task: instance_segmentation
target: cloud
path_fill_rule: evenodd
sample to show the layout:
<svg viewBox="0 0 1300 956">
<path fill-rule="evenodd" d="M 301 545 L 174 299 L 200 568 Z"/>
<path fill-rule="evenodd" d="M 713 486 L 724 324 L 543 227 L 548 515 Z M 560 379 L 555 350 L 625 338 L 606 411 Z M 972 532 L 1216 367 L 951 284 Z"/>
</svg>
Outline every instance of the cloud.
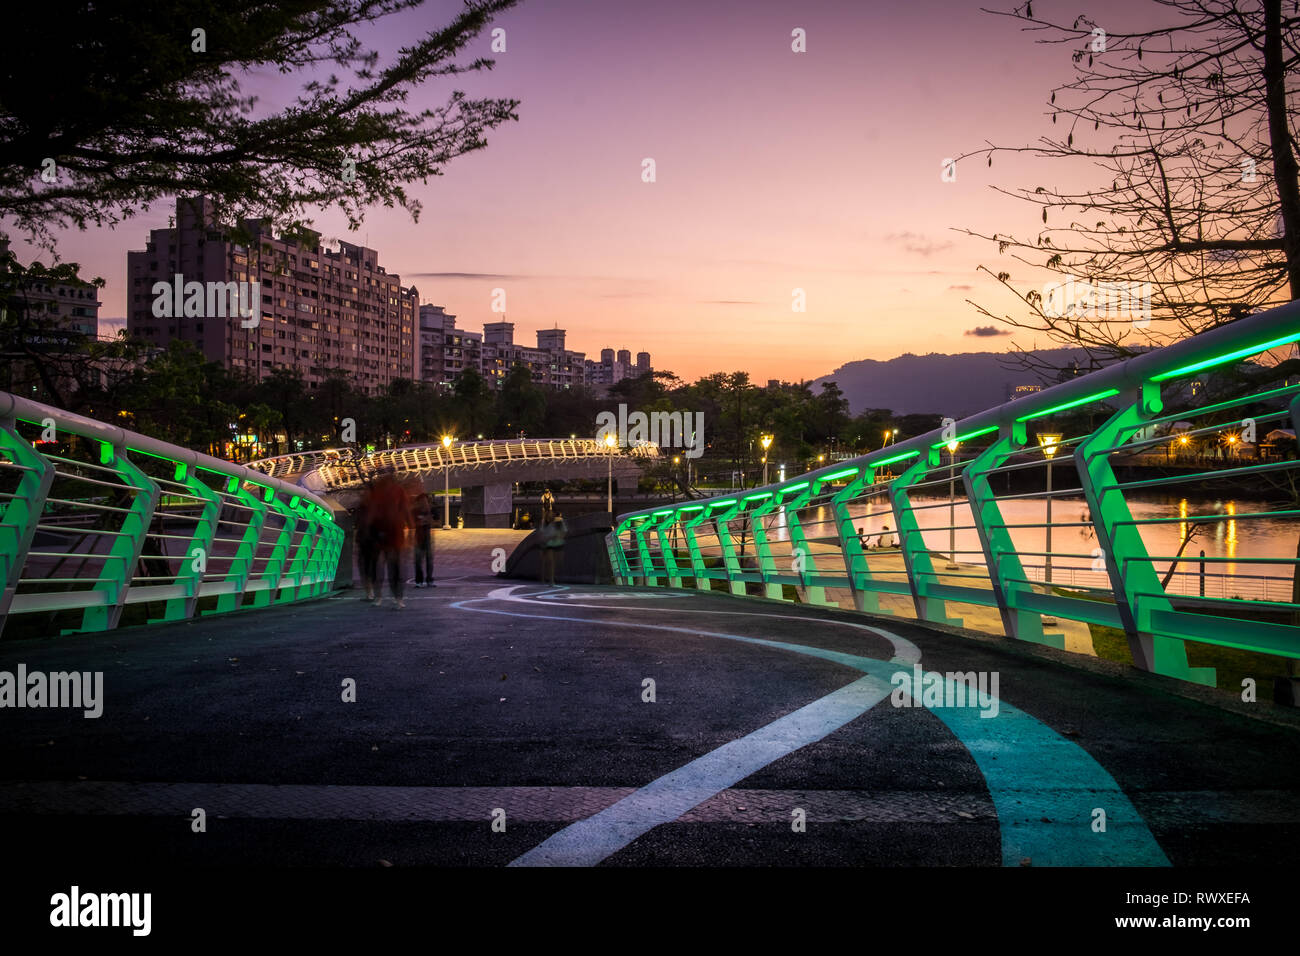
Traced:
<svg viewBox="0 0 1300 956">
<path fill-rule="evenodd" d="M 965 284 L 956 284 L 948 286 L 948 291 L 956 290 L 959 291 L 972 291 L 973 286 Z"/>
<path fill-rule="evenodd" d="M 885 236 L 886 242 L 892 242 L 900 244 L 904 250 L 927 257 L 949 249 L 954 245 L 952 241 L 937 242 L 922 235 L 908 231 L 899 233 L 892 233 Z"/>
<path fill-rule="evenodd" d="M 979 326 L 965 331 L 965 336 L 988 337 L 1003 336 L 1012 334 L 1010 331 L 999 329 L 991 324 L 986 326 Z"/>
<path fill-rule="evenodd" d="M 529 276 L 519 275 L 461 272 L 422 272 L 409 274 L 409 278 L 447 278 L 468 279 L 513 280 L 533 278 Z"/>
</svg>

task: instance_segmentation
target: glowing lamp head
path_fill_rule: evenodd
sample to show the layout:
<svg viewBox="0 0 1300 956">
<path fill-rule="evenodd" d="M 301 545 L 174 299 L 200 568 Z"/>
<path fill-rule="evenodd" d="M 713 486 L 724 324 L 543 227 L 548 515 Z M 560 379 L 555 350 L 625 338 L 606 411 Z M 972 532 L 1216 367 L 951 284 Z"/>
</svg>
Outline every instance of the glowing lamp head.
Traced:
<svg viewBox="0 0 1300 956">
<path fill-rule="evenodd" d="M 770 448 L 773 441 L 773 436 L 770 434 L 765 434 L 761 437 L 760 442 L 762 447 L 765 451 Z"/>
<path fill-rule="evenodd" d="M 450 448 L 451 444 L 452 444 L 454 439 L 449 435 L 444 435 L 441 440 L 444 448 Z"/>
<path fill-rule="evenodd" d="M 1060 442 L 1063 436 L 1059 434 L 1045 433 L 1038 433 L 1038 441 L 1045 457 L 1049 459 L 1053 458 L 1059 449 Z"/>
<path fill-rule="evenodd" d="M 959 444 L 958 442 L 954 440 L 947 443 L 947 448 L 950 454 L 955 454 Z"/>
<path fill-rule="evenodd" d="M 617 437 L 612 433 L 606 433 L 603 442 L 609 448 L 614 448 L 617 444 Z"/>
</svg>

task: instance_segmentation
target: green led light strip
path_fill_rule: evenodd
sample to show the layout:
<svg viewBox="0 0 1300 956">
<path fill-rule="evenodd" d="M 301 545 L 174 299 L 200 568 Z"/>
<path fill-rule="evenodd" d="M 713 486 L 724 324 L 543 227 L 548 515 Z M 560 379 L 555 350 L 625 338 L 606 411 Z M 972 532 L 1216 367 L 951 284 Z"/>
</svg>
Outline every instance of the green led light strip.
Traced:
<svg viewBox="0 0 1300 956">
<path fill-rule="evenodd" d="M 808 487 L 809 482 L 806 481 L 791 485 L 778 489 L 777 494 L 782 496 L 788 492 L 796 491 Z"/>
<path fill-rule="evenodd" d="M 736 503 L 736 499 L 727 499 L 723 500 L 710 502 L 708 506 L 709 508 L 718 507 L 725 505 L 734 504 Z"/>
<path fill-rule="evenodd" d="M 679 512 L 684 513 L 689 511 L 704 510 L 704 506 L 700 505 L 687 505 L 678 509 Z"/>
<path fill-rule="evenodd" d="M 879 461 L 870 463 L 872 467 L 882 466 L 900 462 L 909 458 L 916 457 L 919 455 L 919 451 L 910 451 Z"/>
<path fill-rule="evenodd" d="M 856 475 L 860 469 L 854 467 L 817 478 L 820 483 L 828 483 L 846 477 Z"/>
<path fill-rule="evenodd" d="M 168 461 L 178 464 L 175 460 L 167 456 L 142 450 L 143 449 L 132 448 L 128 446 L 126 450 L 130 454 L 139 454 L 154 458 L 159 460 Z"/>
<path fill-rule="evenodd" d="M 951 441 L 943 441 L 929 446 L 933 449 L 942 448 L 950 444 L 964 442 L 973 438 L 997 431 L 999 426 L 995 425 L 957 436 Z"/>
<path fill-rule="evenodd" d="M 771 497 L 771 493 L 769 492 L 762 493 L 746 496 L 744 500 L 749 501 L 759 500 Z"/>
<path fill-rule="evenodd" d="M 1119 394 L 1119 389 L 1109 389 L 1079 399 L 1064 403 L 1045 409 L 1036 411 L 1017 418 L 1016 422 L 1024 422 L 1047 416 L 1056 412 L 1092 403 Z"/>
<path fill-rule="evenodd" d="M 1214 366 L 1227 363 L 1236 359 L 1259 353 L 1281 345 L 1287 344 L 1300 340 L 1300 332 L 1296 332 L 1267 342 L 1249 346 L 1209 359 L 1172 370 L 1167 372 L 1152 376 L 1151 381 L 1158 382 L 1193 373 Z"/>
</svg>

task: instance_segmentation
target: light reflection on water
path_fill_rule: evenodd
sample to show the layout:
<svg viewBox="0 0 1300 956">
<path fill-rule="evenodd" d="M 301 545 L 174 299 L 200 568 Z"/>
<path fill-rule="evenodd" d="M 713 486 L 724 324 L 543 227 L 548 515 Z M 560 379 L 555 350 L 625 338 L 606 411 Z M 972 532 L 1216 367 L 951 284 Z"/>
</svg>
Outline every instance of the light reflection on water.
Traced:
<svg viewBox="0 0 1300 956">
<path fill-rule="evenodd" d="M 1132 497 L 1127 500 L 1148 554 L 1172 559 L 1182 550 L 1183 559 L 1198 558 L 1202 550 L 1208 558 L 1233 559 L 1222 563 L 1207 563 L 1208 572 L 1290 575 L 1289 567 L 1252 564 L 1251 558 L 1295 558 L 1300 521 L 1292 517 L 1237 518 L 1232 516 L 1271 511 L 1269 503 L 1253 499 L 1201 500 Z M 1082 496 L 1053 498 L 1052 551 L 1062 565 L 1090 566 L 1097 543 L 1094 530 L 1088 525 L 1088 508 Z M 869 546 L 897 544 L 897 523 L 887 501 L 872 499 L 849 505 L 854 529 L 864 535 Z M 945 553 L 949 551 L 950 508 L 938 507 L 913 511 L 928 550 Z M 1006 525 L 1044 523 L 1046 498 L 1002 499 L 998 501 Z M 836 533 L 830 507 L 823 506 L 802 512 L 803 533 L 810 537 L 831 537 Z M 958 558 L 963 563 L 984 565 L 978 533 L 972 528 L 959 528 L 954 535 Z M 1047 550 L 1045 528 L 1009 527 L 1008 531 L 1018 552 L 1041 552 Z M 783 511 L 771 515 L 768 535 L 772 542 L 789 542 L 789 527 Z M 958 497 L 953 511 L 956 525 L 974 524 L 968 504 Z M 915 505 L 948 504 L 948 498 L 914 498 Z M 1171 562 L 1157 560 L 1155 566 L 1164 571 Z M 1144 524 L 1150 519 L 1180 519 Z"/>
</svg>

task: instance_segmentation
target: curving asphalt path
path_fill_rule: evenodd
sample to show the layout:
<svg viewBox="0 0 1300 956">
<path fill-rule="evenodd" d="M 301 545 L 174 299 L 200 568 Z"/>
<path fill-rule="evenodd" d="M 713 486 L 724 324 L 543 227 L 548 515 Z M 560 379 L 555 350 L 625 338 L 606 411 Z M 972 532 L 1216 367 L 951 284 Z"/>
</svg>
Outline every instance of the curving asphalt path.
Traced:
<svg viewBox="0 0 1300 956">
<path fill-rule="evenodd" d="M 311 604 L 111 633 L 0 643 L 0 670 L 103 670 L 106 700 L 99 720 L 64 710 L 0 709 L 0 837 L 13 852 L 61 853 L 89 864 L 127 858 L 142 864 L 529 865 L 1258 865 L 1284 861 L 1260 848 L 1300 837 L 1300 728 L 1292 715 L 1267 705 L 1220 707 L 1156 678 L 1047 650 L 941 633 L 900 621 L 696 593 L 588 587 L 549 588 L 498 581 L 467 553 L 435 591 L 410 591 L 406 610 L 373 607 L 348 592 Z M 928 673 L 977 671 L 998 676 L 996 707 L 913 706 L 894 683 L 919 668 Z M 206 833 L 190 826 L 196 807 L 206 814 Z M 347 679 L 355 681 L 356 702 L 342 700 Z"/>
</svg>

